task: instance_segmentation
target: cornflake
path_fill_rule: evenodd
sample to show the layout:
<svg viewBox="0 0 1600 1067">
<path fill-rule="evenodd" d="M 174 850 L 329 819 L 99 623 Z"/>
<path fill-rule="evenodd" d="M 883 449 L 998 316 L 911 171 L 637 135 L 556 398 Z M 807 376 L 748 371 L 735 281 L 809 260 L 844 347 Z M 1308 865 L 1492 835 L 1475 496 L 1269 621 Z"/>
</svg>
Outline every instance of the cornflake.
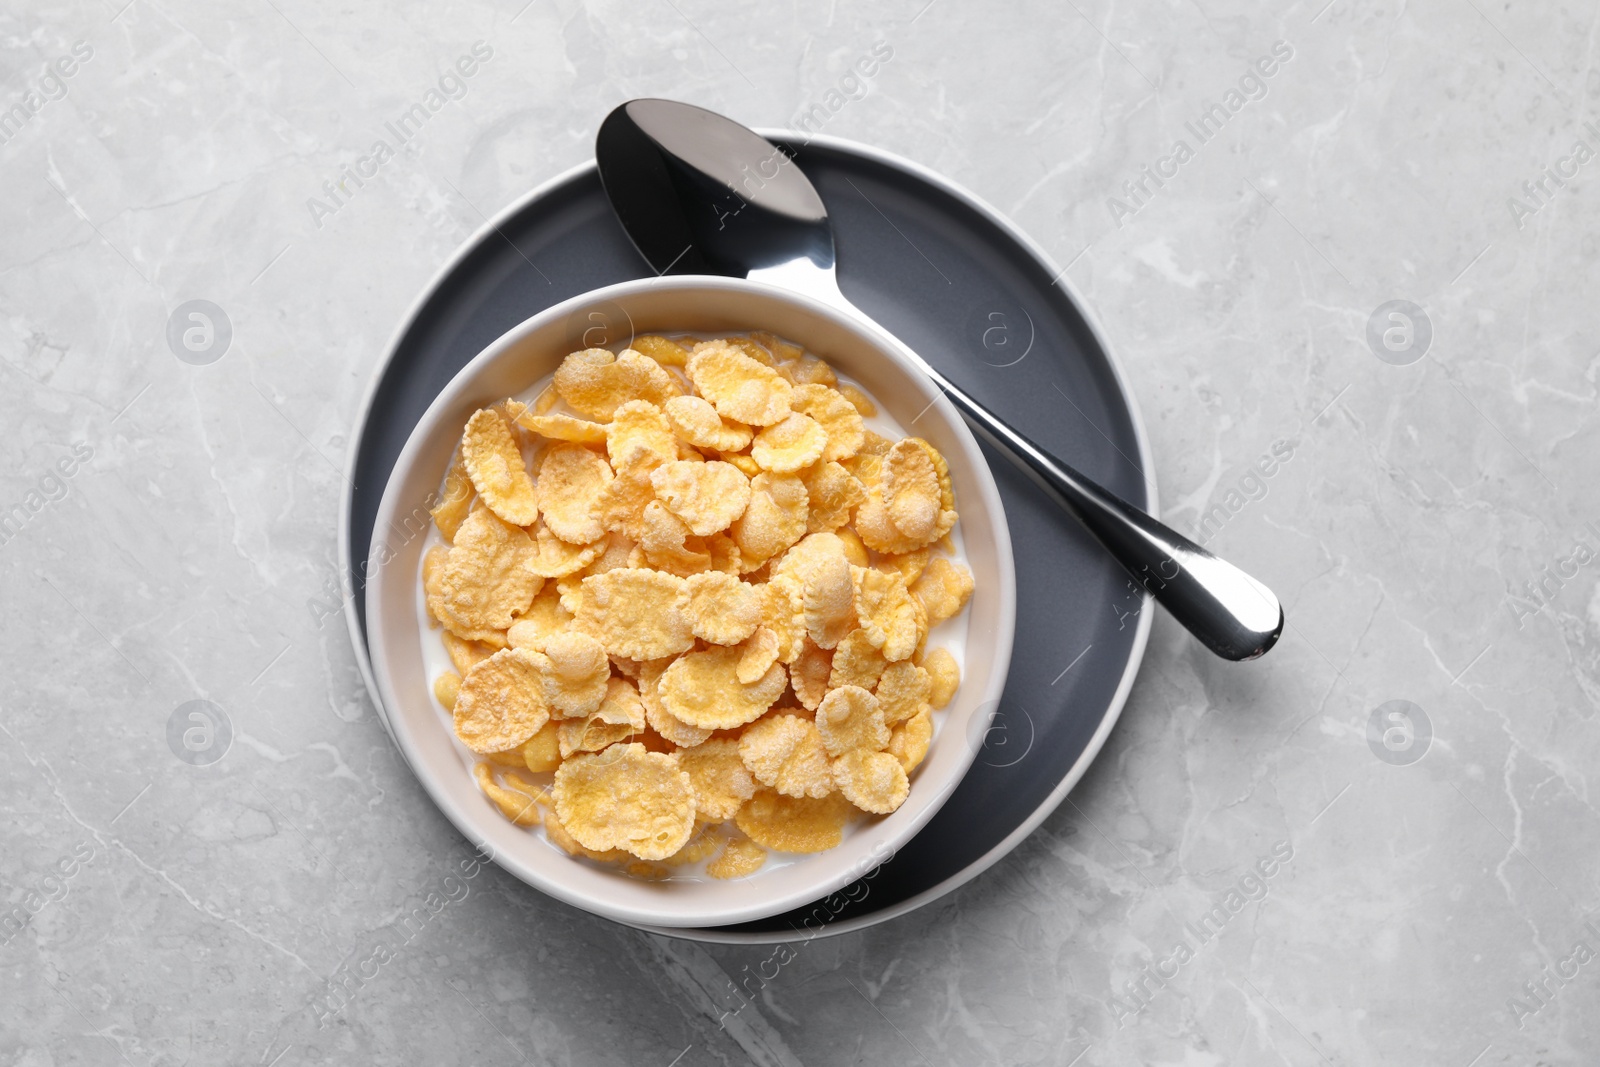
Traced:
<svg viewBox="0 0 1600 1067">
<path fill-rule="evenodd" d="M 854 749 L 881 750 L 889 743 L 890 733 L 878 700 L 873 694 L 859 687 L 847 686 L 829 692 L 817 708 L 816 727 L 829 756 L 838 757 Z"/>
<path fill-rule="evenodd" d="M 722 854 L 707 865 L 706 872 L 712 878 L 724 880 L 747 877 L 757 871 L 764 863 L 767 853 L 761 846 L 748 839 L 738 838 L 728 842 Z"/>
<path fill-rule="evenodd" d="M 865 811 L 876 814 L 888 814 L 898 809 L 910 793 L 908 777 L 899 759 L 892 753 L 856 748 L 833 760 L 833 773 L 841 794 L 853 804 Z"/>
<path fill-rule="evenodd" d="M 480 409 L 469 419 L 462 439 L 461 452 L 462 464 L 479 496 L 488 508 L 508 524 L 525 527 L 533 524 L 538 518 L 538 510 L 532 481 L 525 466 L 520 449 L 501 415 L 493 409 Z"/>
<path fill-rule="evenodd" d="M 751 449 L 751 456 L 762 469 L 778 473 L 792 473 L 810 466 L 822 457 L 829 440 L 828 435 L 816 421 L 803 414 L 791 413 L 780 421 L 766 427 L 755 436 Z"/>
<path fill-rule="evenodd" d="M 694 828 L 695 802 L 691 783 L 676 756 L 650 752 L 640 743 L 617 745 L 600 754 L 580 754 L 564 761 L 555 773 L 554 808 L 564 828 L 581 846 L 598 851 L 620 848 L 643 860 L 662 860 L 678 851 L 688 840 Z"/>
<path fill-rule="evenodd" d="M 783 693 L 787 680 L 783 667 L 775 662 L 756 683 L 739 683 L 736 669 L 741 655 L 737 648 L 713 647 L 703 651 L 687 653 L 676 660 L 663 674 L 659 683 L 659 696 L 665 710 L 686 724 L 711 729 L 730 729 L 745 725 L 763 714 Z"/>
<path fill-rule="evenodd" d="M 437 572 L 437 581 L 427 597 L 429 611 L 459 637 L 505 643 L 501 632 L 510 626 L 513 616 L 527 608 L 543 582 L 532 567 L 537 551 L 524 529 L 506 524 L 488 508 L 475 508 L 458 530 L 455 541 Z"/>
<path fill-rule="evenodd" d="M 609 653 L 639 660 L 652 660 L 686 651 L 694 645 L 688 609 L 688 589 L 682 578 L 645 568 L 622 568 L 582 579 L 583 593 L 574 625 L 598 638 Z"/>
<path fill-rule="evenodd" d="M 788 797 L 771 790 L 760 790 L 741 808 L 735 819 L 736 824 L 752 841 L 775 851 L 802 853 L 817 853 L 836 847 L 842 839 L 843 828 L 852 815 L 852 806 L 840 794 L 834 793 L 820 799 Z"/>
<path fill-rule="evenodd" d="M 754 426 L 766 426 L 781 421 L 788 413 L 792 386 L 776 371 L 753 358 L 727 340 L 713 340 L 696 344 L 686 366 L 687 373 L 700 395 L 712 403 L 721 417 Z"/>
<path fill-rule="evenodd" d="M 791 410 L 815 421 L 824 433 L 826 444 L 819 457 L 824 461 L 835 461 L 851 457 L 860 449 L 865 439 L 865 427 L 861 414 L 849 400 L 833 389 L 821 384 L 806 384 L 795 388 L 791 396 Z"/>
<path fill-rule="evenodd" d="M 617 408 L 630 400 L 646 400 L 658 406 L 683 392 L 676 380 L 656 362 L 630 349 L 616 355 L 605 349 L 591 348 L 568 356 L 554 374 L 554 385 L 561 398 L 581 414 L 605 421 L 611 420 Z"/>
<path fill-rule="evenodd" d="M 761 619 L 759 595 L 755 587 L 731 575 L 714 571 L 691 576 L 686 582 L 689 598 L 689 611 L 693 635 L 712 644 L 723 645 L 739 644 L 754 633 Z"/>
<path fill-rule="evenodd" d="M 655 494 L 668 510 L 684 521 L 694 534 L 704 537 L 726 530 L 744 513 L 751 496 L 750 481 L 736 466 L 721 461 L 699 462 L 676 460 L 658 467 L 651 472 L 650 478 Z"/>
<path fill-rule="evenodd" d="M 703 819 L 720 821 L 732 818 L 740 808 L 755 792 L 756 783 L 741 757 L 739 740 L 726 739 L 706 742 L 680 753 L 680 764 L 689 775 L 696 799 L 697 815 Z"/>
<path fill-rule="evenodd" d="M 947 649 L 941 647 L 930 650 L 923 658 L 921 665 L 930 677 L 929 701 L 933 710 L 941 710 L 948 705 L 959 685 L 960 677 L 960 669 L 954 657 Z"/>
<path fill-rule="evenodd" d="M 604 490 L 613 479 L 613 473 L 604 460 L 584 446 L 562 442 L 551 445 L 545 452 L 540 468 L 537 486 L 538 506 L 549 529 L 560 539 L 573 544 L 586 545 L 599 540 L 607 530 L 599 517 L 599 508 Z"/>
<path fill-rule="evenodd" d="M 808 495 L 803 481 L 795 475 L 764 472 L 753 477 L 750 485 L 751 495 L 744 513 L 732 526 L 732 536 L 740 548 L 749 569 L 753 569 L 795 543 L 807 532 Z"/>
<path fill-rule="evenodd" d="M 825 744 L 816 724 L 805 718 L 787 714 L 768 717 L 744 730 L 739 742 L 739 756 L 756 781 L 787 797 L 826 797 L 834 788 Z"/>
<path fill-rule="evenodd" d="M 752 439 L 752 432 L 749 426 L 723 419 L 709 401 L 697 396 L 680 396 L 669 400 L 663 410 L 673 428 L 683 440 L 694 447 L 720 452 L 737 452 L 748 446 Z"/>
<path fill-rule="evenodd" d="M 467 747 L 478 753 L 498 752 L 522 745 L 550 719 L 535 655 L 516 649 L 505 649 L 474 666 L 463 678 L 453 709 L 455 732 Z"/>
</svg>

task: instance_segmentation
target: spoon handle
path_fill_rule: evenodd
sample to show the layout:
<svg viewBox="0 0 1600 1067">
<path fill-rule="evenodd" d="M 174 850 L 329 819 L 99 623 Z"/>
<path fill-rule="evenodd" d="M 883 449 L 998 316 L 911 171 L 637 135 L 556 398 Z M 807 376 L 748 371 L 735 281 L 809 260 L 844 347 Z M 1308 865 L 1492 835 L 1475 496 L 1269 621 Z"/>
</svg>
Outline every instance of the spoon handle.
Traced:
<svg viewBox="0 0 1600 1067">
<path fill-rule="evenodd" d="M 1003 422 L 915 353 L 910 353 L 920 368 L 947 395 L 973 429 L 1003 453 L 1070 514 L 1077 518 L 1144 590 L 1215 654 L 1233 661 L 1253 659 L 1269 651 L 1281 634 L 1285 618 L 1279 601 L 1267 586 L 1186 538 L 1138 508 L 1113 495 Z M 750 273 L 748 277 L 809 295 L 852 315 L 875 330 L 885 329 L 841 293 L 834 270 L 802 257 Z"/>
<path fill-rule="evenodd" d="M 1234 661 L 1256 658 L 1270 649 L 1281 634 L 1285 619 L 1279 601 L 1265 585 L 1181 535 L 1138 508 L 1113 495 L 1000 420 L 920 359 L 923 369 L 946 394 L 976 432 L 1008 456 L 1026 474 L 1068 512 L 1076 517 L 1147 592 L 1212 652 Z"/>
</svg>

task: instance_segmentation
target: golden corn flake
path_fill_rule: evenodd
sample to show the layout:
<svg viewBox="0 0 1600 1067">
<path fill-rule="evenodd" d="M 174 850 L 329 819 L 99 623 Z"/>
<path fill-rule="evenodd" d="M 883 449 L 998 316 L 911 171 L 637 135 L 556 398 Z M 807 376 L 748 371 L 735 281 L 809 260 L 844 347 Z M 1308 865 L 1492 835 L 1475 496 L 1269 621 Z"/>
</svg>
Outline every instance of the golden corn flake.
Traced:
<svg viewBox="0 0 1600 1067">
<path fill-rule="evenodd" d="M 956 518 L 949 490 L 948 471 L 943 459 L 931 445 L 919 438 L 907 438 L 893 445 L 885 459 L 883 478 L 883 497 L 889 520 L 905 537 L 925 544 L 941 537 L 954 525 Z"/>
<path fill-rule="evenodd" d="M 455 541 L 438 570 L 436 584 L 427 597 L 429 611 L 459 637 L 504 642 L 500 632 L 510 626 L 513 616 L 527 609 L 543 580 L 531 569 L 537 548 L 524 530 L 505 523 L 488 508 L 475 508 L 458 530 Z"/>
<path fill-rule="evenodd" d="M 856 608 L 860 623 L 870 642 L 881 650 L 886 660 L 892 662 L 907 658 L 914 652 L 921 637 L 923 619 L 920 607 L 911 597 L 903 578 L 897 574 L 890 575 L 872 568 L 852 568 L 856 581 Z"/>
<path fill-rule="evenodd" d="M 786 549 L 805 535 L 807 527 L 808 497 L 803 480 L 792 474 L 761 473 L 752 478 L 750 499 L 744 514 L 732 525 L 732 536 L 752 569 Z"/>
<path fill-rule="evenodd" d="M 795 383 L 800 385 L 811 384 L 830 386 L 837 384 L 837 378 L 830 366 L 824 361 L 807 353 L 803 353 L 788 365 L 789 375 Z"/>
<path fill-rule="evenodd" d="M 529 608 L 513 622 L 506 635 L 510 647 L 542 652 L 546 641 L 569 628 L 574 616 L 562 607 L 558 592 L 554 586 L 549 586 L 535 597 Z"/>
<path fill-rule="evenodd" d="M 786 341 L 769 331 L 755 330 L 750 333 L 750 339 L 756 342 L 766 349 L 780 363 L 792 361 L 805 353 L 802 348 Z"/>
<path fill-rule="evenodd" d="M 600 641 L 584 632 L 568 630 L 546 639 L 542 653 L 532 653 L 536 658 L 548 708 L 552 718 L 580 718 L 592 714 L 607 696 L 610 662 Z M 637 725 L 643 726 L 642 718 Z"/>
<path fill-rule="evenodd" d="M 442 673 L 435 678 L 432 689 L 436 699 L 447 712 L 453 710 L 459 691 L 462 676 L 452 671 Z"/>
<path fill-rule="evenodd" d="M 974 589 L 974 581 L 970 572 L 965 566 L 940 556 L 929 563 L 911 587 L 911 592 L 923 606 L 929 628 L 957 615 L 966 604 Z"/>
<path fill-rule="evenodd" d="M 800 704 L 809 711 L 814 711 L 826 695 L 832 666 L 833 653 L 820 647 L 810 639 L 806 639 L 801 652 L 790 668 L 790 683 Z"/>
<path fill-rule="evenodd" d="M 710 569 L 711 559 L 703 538 L 693 535 L 688 526 L 658 500 L 647 505 L 643 514 L 642 530 L 638 545 L 639 553 L 650 566 L 684 578 Z"/>
<path fill-rule="evenodd" d="M 560 724 L 552 720 L 546 723 L 536 734 L 523 744 L 520 751 L 524 765 L 532 773 L 544 773 L 553 772 L 561 761 L 558 732 Z"/>
<path fill-rule="evenodd" d="M 480 409 L 468 420 L 461 444 L 462 462 L 478 495 L 489 509 L 510 525 L 530 526 L 539 518 L 533 485 L 518 446 L 501 415 L 493 409 Z"/>
<path fill-rule="evenodd" d="M 707 875 L 716 879 L 725 880 L 748 877 L 756 872 L 764 863 L 767 853 L 762 847 L 749 839 L 737 838 L 730 841 L 720 855 L 706 866 Z"/>
<path fill-rule="evenodd" d="M 608 723 L 630 725 L 635 731 L 642 731 L 646 725 L 645 713 L 640 692 L 633 682 L 625 678 L 612 677 L 608 680 L 605 697 L 598 709 L 593 713 L 593 717 Z"/>
<path fill-rule="evenodd" d="M 740 742 L 730 739 L 708 741 L 696 747 L 685 750 L 679 756 L 681 766 L 690 778 L 695 795 L 697 816 L 703 820 L 718 821 L 732 818 L 740 808 L 755 792 L 756 782 L 740 756 Z"/>
<path fill-rule="evenodd" d="M 754 426 L 766 426 L 781 421 L 789 412 L 789 403 L 792 386 L 776 371 L 753 358 L 725 339 L 697 343 L 685 369 L 700 395 L 712 403 L 721 417 Z"/>
<path fill-rule="evenodd" d="M 642 666 L 640 681 L 640 690 L 645 709 L 648 726 L 663 739 L 685 750 L 693 748 L 707 741 L 713 730 L 690 725 L 668 712 L 660 701 L 659 680 L 668 662 L 664 660 Z"/>
<path fill-rule="evenodd" d="M 947 649 L 940 647 L 929 651 L 922 659 L 921 665 L 930 677 L 930 687 L 927 699 L 934 710 L 942 709 L 947 706 L 959 686 L 960 678 L 960 669 L 954 657 Z"/>
<path fill-rule="evenodd" d="M 677 439 L 668 421 L 657 406 L 646 401 L 636 400 L 619 405 L 607 430 L 607 453 L 614 468 L 643 464 L 650 467 L 676 460 L 678 454 Z"/>
<path fill-rule="evenodd" d="M 881 750 L 888 744 L 890 734 L 878 699 L 864 688 L 845 686 L 829 692 L 817 708 L 816 727 L 829 756 L 837 757 L 854 749 Z"/>
<path fill-rule="evenodd" d="M 629 349 L 618 355 L 604 349 L 592 348 L 568 355 L 554 374 L 554 384 L 562 399 L 581 414 L 609 422 L 618 407 L 631 400 L 645 400 L 659 406 L 683 391 L 676 380 L 654 360 Z"/>
<path fill-rule="evenodd" d="M 910 588 L 918 579 L 931 558 L 931 548 L 924 547 L 910 552 L 901 554 L 883 555 L 877 564 L 879 570 L 898 572 Z"/>
<path fill-rule="evenodd" d="M 756 683 L 746 684 L 737 681 L 737 666 L 742 653 L 736 648 L 715 646 L 708 649 L 683 655 L 667 668 L 659 681 L 659 697 L 665 710 L 689 725 L 712 729 L 731 729 L 753 721 L 777 700 L 786 687 L 787 677 L 783 667 L 775 663 Z"/>
<path fill-rule="evenodd" d="M 866 499 L 866 489 L 841 463 L 829 461 L 816 464 L 802 472 L 801 476 L 808 493 L 808 533 L 837 530 L 850 520 L 853 510 Z"/>
<path fill-rule="evenodd" d="M 754 337 L 740 336 L 730 336 L 724 339 L 728 345 L 742 352 L 763 365 L 780 371 L 780 361 L 775 354 Z"/>
<path fill-rule="evenodd" d="M 675 854 L 688 840 L 695 826 L 695 800 L 689 776 L 683 771 L 676 756 L 649 752 L 642 744 L 632 743 L 613 746 L 602 753 L 576 755 L 564 761 L 555 773 L 554 807 L 565 829 L 581 846 L 598 851 L 620 848 L 643 860 L 660 860 Z"/>
<path fill-rule="evenodd" d="M 786 796 L 825 798 L 834 787 L 824 742 L 814 722 L 794 715 L 775 715 L 761 720 L 744 731 L 738 743 L 739 756 L 756 781 Z"/>
<path fill-rule="evenodd" d="M 704 537 L 726 530 L 744 513 L 751 495 L 749 479 L 735 466 L 722 461 L 696 462 L 679 460 L 664 464 L 651 472 L 651 483 L 656 495 L 669 511 L 684 521 L 694 534 Z"/>
<path fill-rule="evenodd" d="M 684 579 L 650 569 L 624 568 L 585 578 L 575 626 L 597 637 L 609 653 L 639 660 L 653 660 L 688 650 L 694 643 L 688 611 L 688 591 Z"/>
<path fill-rule="evenodd" d="M 689 351 L 673 340 L 657 335 L 646 335 L 635 338 L 631 345 L 632 349 L 654 360 L 663 367 L 684 367 L 689 357 Z"/>
<path fill-rule="evenodd" d="M 522 745 L 550 720 L 535 654 L 516 649 L 505 649 L 474 666 L 464 677 L 453 710 L 455 733 L 467 747 L 478 753 L 498 752 Z"/>
<path fill-rule="evenodd" d="M 533 797 L 503 788 L 495 782 L 492 769 L 488 763 L 477 763 L 472 770 L 480 788 L 509 821 L 518 826 L 530 826 L 538 824 L 540 820 L 539 808 Z"/>
<path fill-rule="evenodd" d="M 601 492 L 597 505 L 597 516 L 607 530 L 620 534 L 635 542 L 644 534 L 644 509 L 656 499 L 651 478 L 653 468 L 646 464 L 638 464 L 616 471 L 614 477 Z"/>
<path fill-rule="evenodd" d="M 864 689 L 871 689 L 876 686 L 887 663 L 880 649 L 872 644 L 866 631 L 859 628 L 850 632 L 840 641 L 833 654 L 831 670 L 827 685 L 831 689 L 847 686 L 857 686 Z"/>
<path fill-rule="evenodd" d="M 445 542 L 452 542 L 459 527 L 469 513 L 474 495 L 473 485 L 462 456 L 457 454 L 446 477 L 441 499 L 430 513 Z"/>
<path fill-rule="evenodd" d="M 792 413 L 777 422 L 764 428 L 755 436 L 751 448 L 751 456 L 762 469 L 778 473 L 793 473 L 808 467 L 821 458 L 828 443 L 827 435 L 818 423 L 806 415 Z"/>
<path fill-rule="evenodd" d="M 926 756 L 933 734 L 931 712 L 924 710 L 894 727 L 886 750 L 898 759 L 904 771 L 908 774 L 918 766 Z"/>
<path fill-rule="evenodd" d="M 737 679 L 744 684 L 753 684 L 761 678 L 778 658 L 779 644 L 776 633 L 764 626 L 758 626 L 754 633 L 740 644 L 741 655 L 736 670 Z"/>
<path fill-rule="evenodd" d="M 443 643 L 457 673 L 464 676 L 472 666 L 494 654 L 498 647 L 504 647 L 505 641 L 498 646 L 485 642 L 463 639 L 446 629 L 442 634 Z"/>
<path fill-rule="evenodd" d="M 498 767 L 513 768 L 521 768 L 525 766 L 522 756 L 522 750 L 520 746 L 500 752 L 493 752 L 484 754 L 488 762 Z"/>
<path fill-rule="evenodd" d="M 736 645 L 752 635 L 761 620 L 760 597 L 756 587 L 725 573 L 712 571 L 691 576 L 686 580 L 692 631 L 696 637 L 716 645 Z"/>
<path fill-rule="evenodd" d="M 743 556 L 736 542 L 727 533 L 716 533 L 706 538 L 707 552 L 711 559 L 711 569 L 735 575 L 740 574 L 742 570 Z"/>
<path fill-rule="evenodd" d="M 850 803 L 836 792 L 820 799 L 787 797 L 770 790 L 760 790 L 741 808 L 735 819 L 737 827 L 754 842 L 774 851 L 797 853 L 817 853 L 836 847 L 842 839 L 843 828 L 853 814 Z"/>
<path fill-rule="evenodd" d="M 589 445 L 605 444 L 608 437 L 607 424 L 577 418 L 561 413 L 534 415 L 524 413 L 516 417 L 516 425 L 547 439 Z"/>
<path fill-rule="evenodd" d="M 558 743 L 558 761 L 567 759 L 579 752 L 599 752 L 614 744 L 631 739 L 636 731 L 625 724 L 608 724 L 591 717 L 563 720 L 556 724 Z"/>
<path fill-rule="evenodd" d="M 835 532 L 822 532 L 807 535 L 771 563 L 770 574 L 773 578 L 784 576 L 791 577 L 801 584 L 802 590 L 816 569 L 829 559 L 845 559 L 845 546 L 843 541 Z"/>
<path fill-rule="evenodd" d="M 820 458 L 825 461 L 837 461 L 851 457 L 859 451 L 865 439 L 865 427 L 861 414 L 849 400 L 833 389 L 820 384 L 808 384 L 795 387 L 791 399 L 791 410 L 809 417 L 818 423 L 826 435 L 826 445 Z"/>
<path fill-rule="evenodd" d="M 880 486 L 870 484 L 862 468 L 857 467 L 854 474 L 868 487 L 866 499 L 858 506 L 855 515 L 855 528 L 865 544 L 877 552 L 885 554 L 902 554 L 923 546 L 927 542 L 905 536 L 890 520 Z"/>
<path fill-rule="evenodd" d="M 832 769 L 841 794 L 858 808 L 874 814 L 888 814 L 897 810 L 910 794 L 907 773 L 898 758 L 892 753 L 856 748 L 833 760 Z"/>
<path fill-rule="evenodd" d="M 589 566 L 607 546 L 606 540 L 598 540 L 589 544 L 574 544 L 557 537 L 547 524 L 542 523 L 536 528 L 535 539 L 538 554 L 531 564 L 533 571 L 546 579 L 565 577 Z"/>
<path fill-rule="evenodd" d="M 843 553 L 853 566 L 867 566 L 870 561 L 870 552 L 854 530 L 848 527 L 842 527 L 833 532 L 841 541 Z"/>
<path fill-rule="evenodd" d="M 665 404 L 664 413 L 677 435 L 693 447 L 725 453 L 742 451 L 752 441 L 752 431 L 748 425 L 723 419 L 712 404 L 702 397 L 685 395 L 673 398 Z"/>
<path fill-rule="evenodd" d="M 558 538 L 573 544 L 588 545 L 600 539 L 606 531 L 599 514 L 602 495 L 613 479 L 612 471 L 603 459 L 584 446 L 564 442 L 551 445 L 545 452 L 540 467 L 536 495 L 545 523 Z"/>
<path fill-rule="evenodd" d="M 722 460 L 733 465 L 748 477 L 752 479 L 763 472 L 759 464 L 749 455 L 740 453 L 724 454 Z"/>
<path fill-rule="evenodd" d="M 421 565 L 422 580 L 425 596 L 429 601 L 439 593 L 439 580 L 450 550 L 447 545 L 434 545 L 424 553 Z M 440 623 L 434 612 L 430 601 L 427 612 L 430 627 L 437 628 Z"/>
<path fill-rule="evenodd" d="M 856 589 L 851 566 L 842 555 L 830 555 L 819 561 L 806 576 L 803 591 L 803 609 L 807 633 L 819 648 L 832 650 L 847 633 L 857 628 L 856 604 Z"/>
<path fill-rule="evenodd" d="M 930 706 L 932 678 L 926 669 L 907 660 L 889 663 L 882 673 L 875 692 L 886 722 L 891 725 L 912 717 Z"/>
<path fill-rule="evenodd" d="M 874 402 L 860 388 L 848 383 L 843 383 L 837 386 L 838 393 L 847 400 L 863 418 L 870 418 L 877 415 L 877 408 Z"/>
<path fill-rule="evenodd" d="M 727 841 L 727 832 L 717 823 L 707 823 L 702 814 L 697 808 L 697 818 L 698 826 L 690 838 L 680 850 L 662 861 L 670 866 L 682 866 L 696 863 L 714 856 L 723 849 Z"/>
<path fill-rule="evenodd" d="M 798 579 L 791 575 L 777 575 L 760 586 L 760 624 L 774 633 L 778 643 L 778 660 L 791 664 L 800 653 L 806 632 L 803 611 L 803 587 Z"/>
</svg>

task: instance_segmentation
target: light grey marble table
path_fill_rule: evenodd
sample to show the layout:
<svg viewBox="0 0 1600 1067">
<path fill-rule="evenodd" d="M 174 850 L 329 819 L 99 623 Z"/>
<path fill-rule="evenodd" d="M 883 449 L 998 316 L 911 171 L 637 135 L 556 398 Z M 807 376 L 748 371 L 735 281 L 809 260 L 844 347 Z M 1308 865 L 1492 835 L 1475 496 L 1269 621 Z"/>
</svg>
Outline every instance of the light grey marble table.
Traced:
<svg viewBox="0 0 1600 1067">
<path fill-rule="evenodd" d="M 43 5 L 10 0 L 0 18 L 0 418 L 0 566 L 5 642 L 0 691 L 0 1060 L 8 1064 L 1081 1064 L 1501 1065 L 1594 1063 L 1600 1049 L 1600 816 L 1590 785 L 1600 744 L 1600 507 L 1596 261 L 1600 87 L 1593 6 L 1304 0 L 1271 11 L 1230 0 L 980 4 L 970 0 L 725 7 L 694 0 L 311 4 L 303 0 L 129 0 Z M 779 964 L 770 949 L 709 948 L 632 932 L 547 900 L 494 869 L 446 883 L 466 848 L 398 758 L 366 697 L 343 625 L 318 609 L 337 585 L 336 521 L 351 420 L 388 335 L 421 286 L 486 216 L 586 156 L 604 111 L 642 94 L 685 98 L 759 126 L 812 123 L 939 169 L 1010 214 L 1057 258 L 1107 329 L 1148 421 L 1165 519 L 1253 569 L 1285 598 L 1291 628 L 1268 659 L 1241 668 L 1214 660 L 1162 617 L 1120 725 L 1069 803 L 1004 862 L 934 906 L 869 931 L 810 943 Z M 192 699 L 212 700 L 232 723 L 226 757 L 203 768 L 176 759 L 168 722 Z M 222 308 L 232 335 L 168 339 L 169 317 L 191 299 Z M 433 92 L 443 97 L 401 142 L 388 126 Z M 868 81 L 852 80 L 851 65 L 880 44 L 893 54 Z M 327 193 L 348 165 L 371 172 L 349 195 Z"/>
</svg>

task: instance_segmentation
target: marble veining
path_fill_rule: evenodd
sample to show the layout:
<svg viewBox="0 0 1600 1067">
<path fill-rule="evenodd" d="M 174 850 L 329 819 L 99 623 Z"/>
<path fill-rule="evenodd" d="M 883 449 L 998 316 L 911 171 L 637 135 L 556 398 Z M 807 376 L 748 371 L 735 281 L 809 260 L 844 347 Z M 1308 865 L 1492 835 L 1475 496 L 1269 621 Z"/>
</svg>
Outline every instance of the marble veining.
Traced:
<svg viewBox="0 0 1600 1067">
<path fill-rule="evenodd" d="M 1304 0 L 1270 9 L 1233 0 L 735 5 L 584 0 L 317 5 L 298 0 L 103 0 L 0 10 L 0 419 L 0 570 L 7 653 L 0 661 L 0 1059 L 13 1064 L 845 1064 L 1585 1064 L 1600 1042 L 1600 817 L 1590 780 L 1600 744 L 1600 429 L 1592 266 L 1599 220 L 1596 13 L 1579 7 Z M 485 217 L 588 155 L 596 123 L 618 101 L 648 94 L 691 100 L 757 126 L 796 126 L 875 144 L 945 173 L 1009 214 L 1052 254 L 1110 336 L 1148 424 L 1166 520 L 1254 570 L 1286 600 L 1290 630 L 1263 662 L 1219 663 L 1162 616 L 1120 725 L 1071 799 L 999 866 L 929 908 L 864 932 L 777 947 L 710 946 L 643 935 L 551 902 L 478 860 L 420 790 L 374 716 L 340 620 L 336 525 L 350 425 L 388 336 L 420 288 Z"/>
</svg>

